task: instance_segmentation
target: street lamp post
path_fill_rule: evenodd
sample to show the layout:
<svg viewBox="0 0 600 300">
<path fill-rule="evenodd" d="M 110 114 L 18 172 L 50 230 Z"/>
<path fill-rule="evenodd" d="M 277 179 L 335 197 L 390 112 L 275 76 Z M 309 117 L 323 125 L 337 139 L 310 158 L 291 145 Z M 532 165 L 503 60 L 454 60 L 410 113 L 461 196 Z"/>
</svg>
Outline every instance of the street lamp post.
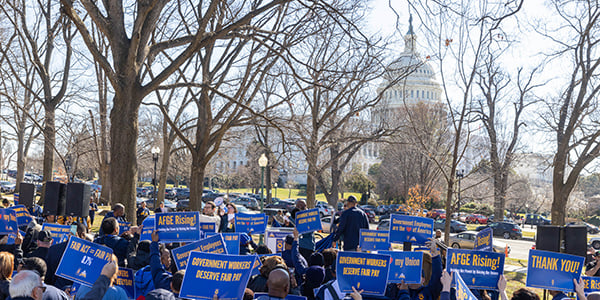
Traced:
<svg viewBox="0 0 600 300">
<path fill-rule="evenodd" d="M 456 171 L 456 176 L 458 179 L 458 199 L 457 212 L 461 211 L 460 210 L 461 200 L 461 180 L 464 176 L 464 170 L 461 169 Z"/>
<path fill-rule="evenodd" d="M 152 157 L 154 164 L 153 186 L 153 191 L 154 197 L 153 201 L 154 205 L 153 207 L 156 209 L 158 207 L 156 202 L 157 200 L 157 187 L 156 180 L 157 164 L 160 152 L 160 148 L 156 146 L 151 149 Z"/>
<path fill-rule="evenodd" d="M 264 195 L 263 191 L 264 187 L 264 170 L 268 163 L 268 160 L 265 154 L 263 153 L 258 160 L 258 163 L 261 169 L 261 214 L 264 213 Z M 261 233 L 260 237 L 259 244 L 263 244 L 263 236 Z"/>
</svg>

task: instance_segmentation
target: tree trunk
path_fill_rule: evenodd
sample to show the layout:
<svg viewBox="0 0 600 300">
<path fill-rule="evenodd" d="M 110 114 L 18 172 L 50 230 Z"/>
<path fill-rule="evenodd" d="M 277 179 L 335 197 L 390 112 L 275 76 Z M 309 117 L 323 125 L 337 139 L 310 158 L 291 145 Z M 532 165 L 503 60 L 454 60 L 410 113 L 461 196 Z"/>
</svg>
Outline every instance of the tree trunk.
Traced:
<svg viewBox="0 0 600 300">
<path fill-rule="evenodd" d="M 341 177 L 342 172 L 339 168 L 339 159 L 335 159 L 332 163 L 331 168 L 331 189 L 329 195 L 327 198 L 328 204 L 332 206 L 337 210 L 337 203 L 339 199 L 339 193 L 340 189 Z M 330 156 L 332 159 L 339 154 L 339 145 L 335 144 L 337 145 L 330 147 Z"/>
<path fill-rule="evenodd" d="M 127 217 L 134 225 L 136 222 L 136 195 L 137 163 L 136 150 L 138 135 L 138 120 L 139 98 L 132 90 L 124 90 L 119 93 L 116 93 L 111 112 L 111 127 L 110 131 L 111 135 L 111 163 L 110 174 L 111 182 L 114 183 L 111 187 L 111 199 L 115 200 L 118 199 L 125 207 Z"/>
<path fill-rule="evenodd" d="M 168 128 L 168 125 L 165 121 L 163 124 L 163 152 L 160 169 L 159 175 L 158 190 L 158 196 L 157 194 L 158 203 L 164 201 L 169 164 L 170 153 L 172 144 L 169 139 L 167 132 Z"/>
<path fill-rule="evenodd" d="M 56 138 L 55 125 L 55 107 L 51 105 L 44 105 L 45 111 L 45 119 L 44 134 L 44 147 L 43 170 L 43 179 L 45 182 L 53 180 L 52 176 L 53 172 L 54 152 L 54 147 Z M 44 201 L 45 189 L 45 185 L 44 183 L 42 194 L 40 198 L 39 205 L 43 205 Z"/>
<path fill-rule="evenodd" d="M 450 238 L 450 229 L 451 221 L 450 223 L 452 213 L 453 213 L 452 205 L 454 193 L 454 177 L 451 177 L 448 181 L 447 193 L 446 198 L 445 208 L 446 212 L 445 232 L 444 237 L 444 243 L 449 246 Z"/>
<path fill-rule="evenodd" d="M 101 147 L 100 160 L 101 158 L 100 167 L 100 183 L 102 187 L 102 190 L 100 194 L 100 202 L 111 205 L 111 182 L 110 178 L 109 141 L 108 127 L 109 129 L 108 118 L 107 91 L 107 84 L 105 77 L 101 77 L 103 82 L 99 83 L 101 92 L 99 99 L 100 129 L 100 143 Z"/>
<path fill-rule="evenodd" d="M 268 165 L 265 169 L 265 179 L 264 183 L 265 195 L 265 205 L 271 203 L 272 194 L 271 187 L 272 186 L 271 179 L 272 181 L 271 174 L 272 164 L 270 160 Z"/>
<path fill-rule="evenodd" d="M 19 134 L 17 134 L 17 164 L 16 183 L 15 192 L 20 192 L 20 183 L 23 182 L 24 178 L 25 162 L 26 157 L 25 156 L 25 146 L 24 135 L 25 133 L 23 128 L 23 131 Z M 20 127 L 18 128 L 22 128 L 24 127 Z"/>
<path fill-rule="evenodd" d="M 202 207 L 201 203 L 202 199 L 203 184 L 205 167 L 206 167 L 206 162 L 199 158 L 200 155 L 192 153 L 192 161 L 189 186 L 190 191 L 189 206 L 190 210 L 195 211 L 201 211 Z"/>
<path fill-rule="evenodd" d="M 309 162 L 308 166 L 307 177 L 306 194 L 307 192 L 306 198 L 307 196 L 307 206 L 310 210 L 310 208 L 314 208 L 316 204 L 316 160 L 312 161 L 314 162 Z"/>
</svg>

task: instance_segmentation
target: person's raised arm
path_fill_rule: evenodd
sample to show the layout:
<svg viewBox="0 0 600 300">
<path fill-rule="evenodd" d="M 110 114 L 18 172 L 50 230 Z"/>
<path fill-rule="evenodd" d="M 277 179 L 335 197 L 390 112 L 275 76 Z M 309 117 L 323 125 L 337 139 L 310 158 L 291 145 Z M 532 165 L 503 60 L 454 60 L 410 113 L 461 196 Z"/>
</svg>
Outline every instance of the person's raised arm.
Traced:
<svg viewBox="0 0 600 300">
<path fill-rule="evenodd" d="M 501 300 L 508 300 L 507 293 L 506 295 L 506 290 L 507 282 L 505 276 L 502 274 L 499 279 L 498 284 L 499 293 L 500 297 Z"/>
<path fill-rule="evenodd" d="M 117 267 L 114 261 L 111 261 L 105 264 L 98 279 L 95 282 L 90 291 L 86 293 L 83 297 L 79 298 L 81 300 L 99 300 L 103 298 L 109 287 L 111 279 L 117 271 Z"/>
</svg>

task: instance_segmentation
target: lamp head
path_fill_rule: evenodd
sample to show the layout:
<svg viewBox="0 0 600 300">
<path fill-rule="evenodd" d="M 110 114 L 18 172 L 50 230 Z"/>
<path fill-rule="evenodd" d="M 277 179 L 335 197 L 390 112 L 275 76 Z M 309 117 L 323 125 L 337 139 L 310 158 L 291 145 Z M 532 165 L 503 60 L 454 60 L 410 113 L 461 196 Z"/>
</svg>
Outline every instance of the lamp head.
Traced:
<svg viewBox="0 0 600 300">
<path fill-rule="evenodd" d="M 268 159 L 264 153 L 263 152 L 258 160 L 258 163 L 260 167 L 266 167 L 268 163 Z"/>
</svg>

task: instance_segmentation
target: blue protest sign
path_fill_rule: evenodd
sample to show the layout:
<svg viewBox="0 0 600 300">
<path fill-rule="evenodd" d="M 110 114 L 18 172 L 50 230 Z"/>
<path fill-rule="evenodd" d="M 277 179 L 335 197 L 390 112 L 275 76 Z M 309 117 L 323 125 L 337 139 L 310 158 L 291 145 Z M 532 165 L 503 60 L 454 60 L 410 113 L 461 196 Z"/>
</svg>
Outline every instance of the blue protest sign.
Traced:
<svg viewBox="0 0 600 300">
<path fill-rule="evenodd" d="M 71 236 L 62 257 L 55 274 L 66 279 L 91 287 L 100 275 L 102 269 L 106 263 L 112 260 L 112 249 L 104 246 Z"/>
<path fill-rule="evenodd" d="M 16 234 L 18 229 L 18 226 L 16 217 L 16 213 L 14 210 L 10 209 L 0 209 L 0 235 L 6 235 L 12 233 Z"/>
<path fill-rule="evenodd" d="M 140 236 L 140 241 L 147 240 L 151 240 L 151 235 L 154 230 L 155 230 L 155 215 L 151 215 L 147 217 L 146 217 L 142 223 L 142 232 Z"/>
<path fill-rule="evenodd" d="M 57 244 L 65 241 L 68 240 L 71 227 L 70 225 L 64 225 L 48 223 L 44 223 L 42 226 L 42 230 L 46 230 L 49 231 L 51 236 L 53 240 L 53 244 Z"/>
<path fill-rule="evenodd" d="M 497 283 L 504 270 L 504 254 L 485 251 L 480 251 L 460 249 L 448 248 L 446 262 L 446 268 L 448 272 L 459 272 L 467 285 L 471 288 L 476 289 L 482 289 L 497 290 Z"/>
<path fill-rule="evenodd" d="M 378 251 L 382 250 L 386 251 L 390 249 L 389 235 L 389 231 L 381 231 L 364 229 L 360 229 L 360 233 L 359 244 L 361 251 Z"/>
<path fill-rule="evenodd" d="M 266 244 L 269 249 L 274 253 L 280 253 L 284 251 L 284 247 L 285 239 L 288 235 L 292 235 L 292 231 L 275 231 L 269 230 L 266 234 Z"/>
<path fill-rule="evenodd" d="M 17 236 L 15 233 L 11 233 L 7 235 L 7 240 L 6 244 L 15 244 L 15 240 Z M 21 235 L 23 239 L 25 236 L 25 232 L 24 232 L 20 230 L 18 231 Z"/>
<path fill-rule="evenodd" d="M 20 196 L 19 193 L 14 193 L 13 195 L 13 199 L 14 205 L 18 205 L 19 203 Z"/>
<path fill-rule="evenodd" d="M 388 276 L 390 256 L 388 255 L 354 252 L 338 252 L 336 270 L 339 287 L 342 292 L 348 293 L 352 293 L 352 286 L 359 290 L 364 290 L 362 294 L 373 295 L 384 295 Z"/>
<path fill-rule="evenodd" d="M 222 236 L 225 243 L 225 245 L 228 254 L 232 254 L 239 255 L 240 248 L 239 233 L 212 233 L 208 232 L 206 236 L 209 237 L 215 235 L 220 235 Z"/>
<path fill-rule="evenodd" d="M 213 222 L 201 222 L 200 225 L 200 230 L 201 228 L 202 232 L 207 233 L 209 232 L 212 233 L 216 232 L 216 224 Z"/>
<path fill-rule="evenodd" d="M 121 234 L 130 230 L 131 224 L 131 222 L 119 222 L 119 233 Z"/>
<path fill-rule="evenodd" d="M 600 291 L 600 277 L 582 276 L 582 280 L 584 284 L 584 290 L 585 294 L 591 293 L 592 292 L 596 292 Z"/>
<path fill-rule="evenodd" d="M 223 236 L 217 235 L 211 237 L 176 248 L 172 250 L 173 256 L 175 260 L 178 270 L 182 270 L 186 269 L 187 261 L 189 256 L 192 251 L 197 251 L 220 254 L 228 254 L 222 237 Z"/>
<path fill-rule="evenodd" d="M 288 295 L 283 299 L 288 300 L 306 300 L 307 298 L 307 297 L 295 295 Z M 260 297 L 268 297 L 268 293 L 264 293 L 260 292 L 261 293 L 254 293 L 255 300 L 256 299 Z"/>
<path fill-rule="evenodd" d="M 183 298 L 200 299 L 212 299 L 216 294 L 220 300 L 227 300 L 242 299 L 246 287 L 250 276 L 250 272 L 256 258 L 254 255 L 229 255 L 200 252 L 191 252 L 188 261 L 186 270 L 180 291 L 179 297 Z"/>
<path fill-rule="evenodd" d="M 574 289 L 573 279 L 579 279 L 583 267 L 584 257 L 540 250 L 529 250 L 527 273 L 526 286 L 531 287 L 563 291 L 568 292 Z"/>
<path fill-rule="evenodd" d="M 395 283 L 399 283 L 403 281 L 409 284 L 415 283 L 416 284 L 421 283 L 421 279 L 423 258 L 423 252 L 387 251 L 378 251 L 378 254 L 390 255 L 388 282 Z"/>
<path fill-rule="evenodd" d="M 322 230 L 322 226 L 321 221 L 319 217 L 319 213 L 318 208 L 307 210 L 302 211 L 298 211 L 295 216 L 296 223 L 296 227 L 297 231 L 301 234 L 315 231 Z"/>
<path fill-rule="evenodd" d="M 17 222 L 19 226 L 29 224 L 33 219 L 30 214 L 26 207 L 23 205 L 15 205 L 10 208 L 16 212 Z"/>
<path fill-rule="evenodd" d="M 454 277 L 456 284 L 456 299 L 459 300 L 478 300 L 473 294 L 467 285 L 466 285 L 459 272 L 453 272 Z"/>
<path fill-rule="evenodd" d="M 477 233 L 474 245 L 474 250 L 485 251 L 493 251 L 493 232 L 492 228 L 487 228 Z"/>
<path fill-rule="evenodd" d="M 396 243 L 411 242 L 417 245 L 424 245 L 427 240 L 433 236 L 433 219 L 421 217 L 417 217 L 405 215 L 391 214 L 390 225 L 389 230 L 390 234 L 389 238 L 391 243 Z"/>
<path fill-rule="evenodd" d="M 260 258 L 260 256 L 256 255 L 256 259 L 254 263 L 253 267 L 251 271 L 251 276 L 257 275 L 260 274 L 260 267 L 262 267 L 262 262 Z"/>
<path fill-rule="evenodd" d="M 134 271 L 131 269 L 125 268 L 121 268 L 121 266 L 118 270 L 118 276 L 114 284 L 123 288 L 125 291 L 129 299 L 136 299 L 135 295 L 134 276 Z"/>
<path fill-rule="evenodd" d="M 267 224 L 266 219 L 266 214 L 252 214 L 236 213 L 235 216 L 235 228 L 236 232 L 245 232 L 251 234 L 257 234 L 264 233 L 266 229 Z"/>
<path fill-rule="evenodd" d="M 160 242 L 171 242 L 196 241 L 200 239 L 200 233 L 199 212 L 173 212 L 171 213 L 162 213 L 156 214 L 155 221 L 155 227 L 159 234 Z"/>
</svg>

